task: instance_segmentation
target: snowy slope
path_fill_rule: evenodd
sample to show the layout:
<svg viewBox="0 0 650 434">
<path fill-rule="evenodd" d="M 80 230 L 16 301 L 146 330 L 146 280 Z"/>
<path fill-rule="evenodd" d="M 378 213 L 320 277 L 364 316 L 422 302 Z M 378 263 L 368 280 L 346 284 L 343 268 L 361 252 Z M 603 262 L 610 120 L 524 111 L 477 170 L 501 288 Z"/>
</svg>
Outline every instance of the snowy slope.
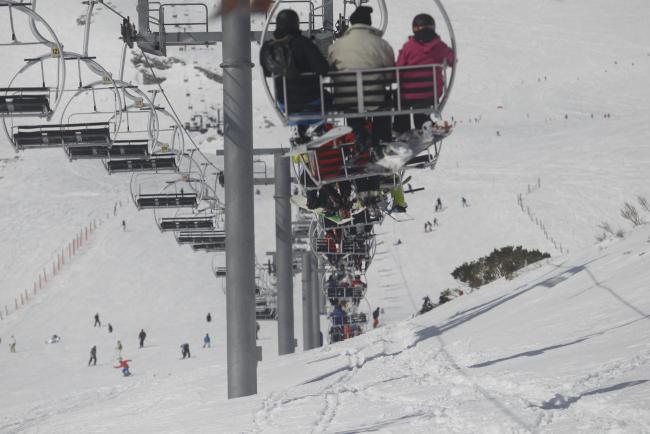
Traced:
<svg viewBox="0 0 650 434">
<path fill-rule="evenodd" d="M 382 228 L 377 256 L 369 272 L 369 307 L 383 306 L 382 328 L 351 341 L 279 359 L 275 325 L 264 321 L 260 335 L 265 360 L 259 366 L 259 395 L 227 402 L 225 360 L 225 295 L 210 270 L 211 257 L 178 247 L 170 235 L 157 232 L 151 212 L 138 212 L 128 202 L 129 176 L 108 176 L 97 162 L 67 162 L 61 150 L 24 152 L 18 155 L 0 137 L 0 310 L 7 304 L 12 314 L 0 321 L 0 389 L 0 432 L 325 432 L 649 432 L 650 299 L 647 294 L 650 232 L 647 226 L 634 230 L 618 215 L 621 205 L 639 195 L 648 195 L 650 92 L 650 7 L 641 0 L 624 0 L 615 8 L 605 0 L 552 2 L 463 0 L 447 4 L 460 42 L 459 79 L 447 112 L 458 121 L 456 132 L 446 143 L 436 172 L 414 172 L 412 184 L 427 190 L 407 198 L 412 221 L 400 224 L 387 219 Z M 449 273 L 458 265 L 510 244 L 549 251 L 554 258 L 522 273 L 513 281 L 500 281 L 411 320 L 423 297 L 457 285 Z M 188 62 L 164 72 L 166 89 L 183 119 L 203 103 L 197 95 L 218 95 L 219 86 L 195 74 L 193 60 L 210 65 L 219 61 L 218 49 L 175 54 Z M 72 262 L 24 307 L 13 313 L 13 302 L 81 228 L 93 220 L 104 222 Z M 98 10 L 90 49 L 107 68 L 116 71 L 119 64 L 118 19 Z M 63 36 L 68 49 L 80 52 L 80 31 L 73 19 L 83 12 L 82 4 L 67 2 L 39 1 L 39 8 Z M 256 147 L 287 146 L 286 130 L 267 125 L 275 120 L 257 82 L 255 94 Z M 267 216 L 273 212 L 272 188 L 262 188 L 256 199 L 257 256 L 262 261 L 275 242 Z M 390 2 L 391 14 L 387 38 L 396 48 L 402 44 L 412 16 L 430 4 L 424 1 Z M 132 359 L 132 377 L 124 380 L 114 366 L 117 338 L 125 344 L 123 355 Z M 626 238 L 594 245 L 603 220 L 627 231 Z M 0 67 L 0 78 L 11 75 L 24 55 L 0 46 L 7 65 Z M 564 253 L 554 246 L 516 203 L 519 193 Z M 299 282 L 295 286 L 296 337 L 301 338 Z M 98 345 L 99 367 L 85 368 L 90 346 Z M 189 342 L 194 356 L 188 361 L 178 361 L 180 343 Z M 221 145 L 219 140 L 197 137 L 206 153 Z M 112 1 L 124 14 L 136 15 L 131 1 Z M 423 224 L 435 216 L 441 223 L 436 231 L 424 235 Z M 140 327 L 149 334 L 144 350 L 136 349 Z M 201 350 L 201 337 L 209 331 L 214 348 Z M 434 216 L 434 198 L 441 197 L 447 209 Z M 43 344 L 53 332 L 64 337 L 60 345 Z M 16 355 L 5 351 L 12 334 L 18 342 Z M 103 328 L 91 328 L 94 312 L 100 312 Z M 139 76 L 129 65 L 126 79 L 139 82 Z M 461 209 L 461 195 L 469 199 L 470 208 Z M 116 328 L 111 336 L 105 329 L 108 321 Z M 206 312 L 212 312 L 213 323 L 205 323 Z M 113 217 L 113 206 L 124 202 Z"/>
</svg>

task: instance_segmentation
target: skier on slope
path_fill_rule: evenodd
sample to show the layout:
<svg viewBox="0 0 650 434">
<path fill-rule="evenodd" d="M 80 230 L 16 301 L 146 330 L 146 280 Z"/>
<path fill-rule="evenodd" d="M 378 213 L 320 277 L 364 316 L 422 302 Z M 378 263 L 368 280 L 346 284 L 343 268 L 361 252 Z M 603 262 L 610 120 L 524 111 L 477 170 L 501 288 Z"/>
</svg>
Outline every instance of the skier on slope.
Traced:
<svg viewBox="0 0 650 434">
<path fill-rule="evenodd" d="M 210 348 L 211 346 L 211 339 L 208 333 L 206 333 L 203 339 L 203 348 Z"/>
<path fill-rule="evenodd" d="M 101 321 L 100 323 L 99 313 L 96 313 L 94 316 L 94 327 L 101 327 Z"/>
<path fill-rule="evenodd" d="M 434 308 L 434 307 L 428 295 L 423 298 L 423 303 L 422 307 L 420 311 L 420 314 L 424 314 L 424 313 L 428 312 Z"/>
<path fill-rule="evenodd" d="M 373 315 L 373 328 L 377 328 L 379 324 L 380 307 L 377 307 L 373 312 L 372 317 Z"/>
<path fill-rule="evenodd" d="M 97 350 L 96 346 L 93 346 L 90 351 L 90 358 L 88 362 L 88 366 L 92 365 L 91 364 L 91 362 L 93 366 L 96 366 L 97 358 Z"/>
<path fill-rule="evenodd" d="M 114 366 L 114 368 L 120 369 L 122 370 L 122 374 L 126 377 L 131 375 L 130 371 L 130 367 L 128 363 L 128 362 L 132 361 L 127 359 L 122 359 L 120 356 L 118 359 L 118 366 Z"/>
<path fill-rule="evenodd" d="M 142 328 L 138 336 L 139 340 L 139 348 L 143 348 L 144 346 L 144 342 L 146 338 L 147 334 L 145 332 Z"/>
<path fill-rule="evenodd" d="M 184 343 L 179 347 L 181 347 L 182 357 L 182 359 L 189 358 L 191 357 L 190 352 L 189 344 L 188 343 Z"/>
</svg>

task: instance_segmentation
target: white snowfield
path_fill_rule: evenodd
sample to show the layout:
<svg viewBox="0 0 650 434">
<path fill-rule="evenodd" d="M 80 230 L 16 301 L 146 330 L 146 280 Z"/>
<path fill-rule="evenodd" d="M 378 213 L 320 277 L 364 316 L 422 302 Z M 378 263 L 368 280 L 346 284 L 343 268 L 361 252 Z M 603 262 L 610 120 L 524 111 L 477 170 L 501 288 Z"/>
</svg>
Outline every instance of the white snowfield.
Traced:
<svg viewBox="0 0 650 434">
<path fill-rule="evenodd" d="M 151 212 L 138 212 L 129 201 L 129 175 L 108 176 L 99 162 L 68 162 L 62 150 L 29 150 L 16 155 L 4 136 L 0 138 L 0 422 L 0 433 L 352 433 L 356 432 L 453 433 L 650 433 L 650 224 L 634 228 L 619 215 L 625 201 L 634 204 L 647 222 L 650 216 L 637 202 L 638 195 L 650 198 L 650 9 L 647 0 L 605 1 L 459 0 L 446 2 L 459 42 L 459 76 L 445 117 L 458 121 L 453 135 L 445 142 L 437 171 L 414 171 L 411 185 L 427 190 L 407 196 L 410 221 L 399 223 L 388 218 L 380 229 L 378 252 L 369 272 L 368 311 L 382 306 L 381 327 L 349 341 L 302 353 L 300 275 L 294 284 L 297 348 L 295 355 L 277 357 L 276 323 L 262 321 L 259 341 L 265 356 L 258 368 L 259 395 L 227 401 L 224 283 L 212 276 L 210 254 L 196 254 L 156 228 Z M 550 252 L 553 258 L 528 267 L 511 280 L 499 280 L 415 318 L 425 294 L 436 301 L 440 291 L 461 286 L 450 274 L 454 268 L 509 244 Z M 175 53 L 187 62 L 160 73 L 169 79 L 163 85 L 183 118 L 204 104 L 197 95 L 219 96 L 220 86 L 195 73 L 192 62 L 213 67 L 220 62 L 218 50 Z M 84 10 L 77 1 L 41 0 L 37 6 L 72 51 L 80 51 L 81 29 L 74 21 Z M 118 19 L 98 10 L 90 53 L 115 72 L 119 61 Z M 278 124 L 255 76 L 255 138 L 257 147 L 287 146 L 287 131 Z M 387 38 L 397 50 L 405 40 L 414 14 L 431 8 L 432 1 L 389 1 L 390 23 Z M 263 187 L 255 198 L 257 258 L 274 249 L 272 187 Z M 94 220 L 102 224 L 70 262 L 52 279 L 52 262 L 79 230 Z M 0 88 L 19 67 L 26 54 L 1 46 Z M 117 368 L 117 339 L 122 341 L 133 375 L 125 379 Z M 597 243 L 603 221 L 625 233 Z M 223 144 L 208 134 L 196 137 L 207 154 Z M 112 0 L 123 13 L 135 17 L 134 1 Z M 32 288 L 45 266 L 49 281 L 35 296 Z M 90 348 L 97 345 L 98 366 L 87 367 Z M 181 361 L 180 344 L 190 343 L 192 358 Z M 30 300 L 15 312 L 15 301 L 27 289 Z M 437 218 L 440 226 L 425 234 L 424 223 Z M 141 81 L 137 72 L 128 64 L 126 80 Z M 148 332 L 144 348 L 137 348 L 140 328 Z M 212 336 L 212 348 L 201 349 L 205 332 Z M 444 210 L 434 214 L 435 198 L 443 200 Z M 45 344 L 54 333 L 62 337 L 58 344 Z M 100 314 L 102 327 L 93 327 L 94 313 Z M 17 353 L 7 351 L 14 336 Z"/>
</svg>

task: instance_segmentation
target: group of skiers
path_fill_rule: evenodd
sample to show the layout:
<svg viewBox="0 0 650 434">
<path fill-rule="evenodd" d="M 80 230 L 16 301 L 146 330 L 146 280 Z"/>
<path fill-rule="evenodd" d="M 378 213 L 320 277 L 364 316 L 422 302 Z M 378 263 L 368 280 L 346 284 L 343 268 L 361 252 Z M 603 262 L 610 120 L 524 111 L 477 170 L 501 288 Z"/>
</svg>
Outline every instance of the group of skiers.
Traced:
<svg viewBox="0 0 650 434">
<path fill-rule="evenodd" d="M 121 340 L 118 340 L 115 350 L 117 351 L 118 357 L 118 366 L 113 366 L 116 368 L 120 368 L 124 376 L 131 376 L 128 363 L 132 360 L 123 359 L 122 355 L 123 347 Z M 88 362 L 88 366 L 96 366 L 97 360 L 97 345 L 92 345 L 90 352 L 90 357 Z M 188 343 L 183 343 L 181 346 L 181 353 L 182 359 L 191 358 L 190 348 Z M 143 349 L 147 335 L 147 333 L 142 328 L 138 334 L 139 348 Z M 211 348 L 211 339 L 209 333 L 206 333 L 203 338 L 203 348 Z M 101 327 L 101 322 L 99 318 L 99 313 L 96 313 L 94 317 L 94 327 Z M 54 334 L 53 337 L 47 342 L 50 343 L 59 342 L 61 338 Z M 206 322 L 211 322 L 212 318 L 211 313 L 206 314 Z M 112 332 L 112 327 L 109 323 L 109 332 Z"/>
<path fill-rule="evenodd" d="M 424 225 L 424 229 L 425 233 L 428 232 L 432 232 L 434 227 L 439 227 L 439 222 L 437 217 L 434 217 L 433 221 L 426 221 Z M 443 206 L 442 201 L 440 197 L 438 197 L 435 202 L 435 212 L 440 212 L 444 210 Z M 463 196 L 461 199 L 461 207 L 466 208 L 470 206 L 466 198 Z"/>
</svg>

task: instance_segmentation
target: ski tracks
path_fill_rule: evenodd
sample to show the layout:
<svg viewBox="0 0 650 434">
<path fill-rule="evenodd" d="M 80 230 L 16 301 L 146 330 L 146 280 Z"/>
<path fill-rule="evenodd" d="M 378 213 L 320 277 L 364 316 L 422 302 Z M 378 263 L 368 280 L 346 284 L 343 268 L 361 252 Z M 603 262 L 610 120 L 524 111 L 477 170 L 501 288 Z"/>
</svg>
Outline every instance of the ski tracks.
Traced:
<svg viewBox="0 0 650 434">
<path fill-rule="evenodd" d="M 380 347 L 373 354 L 372 359 L 380 358 L 394 350 L 399 351 L 404 349 L 400 341 L 384 337 L 391 332 L 387 326 L 381 333 L 374 334 L 373 339 L 361 348 L 348 348 L 341 352 L 338 357 L 345 357 L 345 363 L 330 374 L 316 381 L 309 381 L 300 386 L 269 394 L 262 403 L 262 408 L 255 413 L 254 420 L 257 432 L 266 432 L 270 429 L 285 433 L 288 428 L 295 429 L 299 426 L 304 431 L 309 431 L 316 434 L 328 432 L 338 413 L 342 402 L 348 394 L 356 395 L 363 392 L 377 384 L 387 382 L 385 378 L 360 386 L 351 384 L 352 380 L 365 365 L 368 360 L 365 355 L 374 347 Z M 296 413 L 303 415 L 311 419 L 298 422 L 296 418 Z"/>
<path fill-rule="evenodd" d="M 29 431 L 33 428 L 46 427 L 50 418 L 57 417 L 73 412 L 77 413 L 81 409 L 97 405 L 101 402 L 106 402 L 118 398 L 125 392 L 133 389 L 139 386 L 142 382 L 134 382 L 126 386 L 115 386 L 108 388 L 104 388 L 98 391 L 93 390 L 78 394 L 70 395 L 56 401 L 44 401 L 29 409 L 25 416 L 17 418 L 13 421 L 8 420 L 4 422 L 0 421 L 0 432 L 8 434 L 13 433 L 17 433 Z"/>
<path fill-rule="evenodd" d="M 318 434 L 326 432 L 336 416 L 341 400 L 343 394 L 349 391 L 346 385 L 357 372 L 365 363 L 365 359 L 363 352 L 353 349 L 349 349 L 346 353 L 348 370 L 343 374 L 339 376 L 337 380 L 325 388 L 323 392 L 325 404 L 313 429 L 312 433 Z"/>
</svg>

